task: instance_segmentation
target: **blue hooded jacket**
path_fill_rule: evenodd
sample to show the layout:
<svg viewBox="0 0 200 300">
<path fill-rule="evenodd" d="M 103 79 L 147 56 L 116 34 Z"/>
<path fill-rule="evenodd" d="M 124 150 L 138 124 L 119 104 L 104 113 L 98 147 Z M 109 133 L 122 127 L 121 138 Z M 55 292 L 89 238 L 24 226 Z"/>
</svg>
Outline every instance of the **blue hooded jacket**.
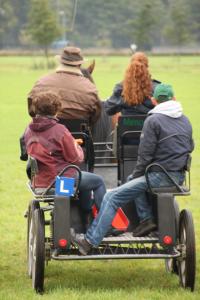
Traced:
<svg viewBox="0 0 200 300">
<path fill-rule="evenodd" d="M 187 117 L 182 112 L 182 108 L 180 103 L 174 100 L 170 100 L 157 105 L 154 109 L 149 112 L 149 116 L 145 120 L 140 139 L 140 143 L 138 153 L 138 158 L 136 166 L 133 172 L 133 179 L 144 175 L 146 167 L 151 163 L 159 163 L 168 171 L 183 171 L 187 162 L 188 154 L 192 152 L 194 148 L 194 145 L 192 137 L 192 127 Z"/>
</svg>

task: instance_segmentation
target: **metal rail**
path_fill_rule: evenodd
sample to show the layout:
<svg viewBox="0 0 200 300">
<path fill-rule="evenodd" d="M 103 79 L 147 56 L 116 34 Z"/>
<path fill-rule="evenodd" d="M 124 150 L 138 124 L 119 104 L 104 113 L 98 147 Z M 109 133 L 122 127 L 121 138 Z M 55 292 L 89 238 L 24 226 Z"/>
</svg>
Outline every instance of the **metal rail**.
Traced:
<svg viewBox="0 0 200 300">
<path fill-rule="evenodd" d="M 150 254 L 107 254 L 101 254 L 82 256 L 77 254 L 75 255 L 71 254 L 69 255 L 59 254 L 61 255 L 52 254 L 51 258 L 55 260 L 97 260 L 116 259 L 164 259 L 175 258 L 180 257 L 181 253 L 178 251 L 174 252 L 176 253 L 170 254 L 166 253 Z"/>
</svg>

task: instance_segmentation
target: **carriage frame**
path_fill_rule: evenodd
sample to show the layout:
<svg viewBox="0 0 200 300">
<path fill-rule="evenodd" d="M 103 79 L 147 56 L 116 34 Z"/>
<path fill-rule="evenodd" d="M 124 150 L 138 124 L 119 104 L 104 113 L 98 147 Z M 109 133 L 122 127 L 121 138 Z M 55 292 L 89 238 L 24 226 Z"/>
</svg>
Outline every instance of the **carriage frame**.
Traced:
<svg viewBox="0 0 200 300">
<path fill-rule="evenodd" d="M 75 192 L 71 197 L 55 195 L 54 182 L 46 189 L 37 193 L 29 181 L 28 186 L 33 195 L 33 200 L 29 202 L 27 217 L 27 263 L 28 275 L 32 280 L 32 285 L 36 292 L 43 293 L 44 289 L 44 280 L 45 262 L 47 263 L 51 260 L 91 260 L 124 259 L 163 259 L 165 262 L 166 271 L 179 275 L 181 287 L 188 288 L 193 292 L 195 284 L 196 259 L 195 244 L 195 236 L 193 220 L 191 212 L 187 209 L 180 211 L 176 197 L 190 195 L 190 180 L 189 187 L 181 186 L 174 182 L 172 187 L 166 188 L 152 189 L 149 182 L 149 198 L 151 202 L 152 200 L 158 231 L 143 237 L 132 237 L 132 231 L 137 225 L 137 216 L 132 220 L 131 216 L 135 216 L 134 207 L 131 205 L 123 208 L 130 221 L 127 229 L 119 235 L 111 234 L 105 237 L 98 248 L 94 248 L 85 256 L 80 255 L 77 245 L 73 241 L 74 232 L 83 235 L 86 229 L 79 209 L 78 190 L 79 183 L 81 179 L 81 172 L 78 166 L 67 166 L 59 175 L 61 176 L 68 168 L 75 168 L 78 174 Z M 123 136 L 118 146 L 117 168 L 118 172 L 118 185 L 120 180 L 124 182 L 124 178 L 120 175 L 127 157 L 124 157 L 125 153 L 130 153 L 130 146 L 127 152 L 126 145 L 123 145 Z M 37 170 L 37 162 L 32 158 L 32 176 Z M 111 167 L 109 163 L 104 163 L 99 166 L 101 169 Z M 132 133 L 135 137 L 136 128 L 129 128 L 128 135 Z M 145 174 L 148 182 L 148 175 L 153 163 L 147 169 Z M 163 167 L 158 165 L 167 176 L 173 180 Z M 118 150 L 122 146 L 123 151 Z M 124 130 L 121 131 L 124 137 Z M 134 159 L 131 160 L 135 163 Z"/>
</svg>

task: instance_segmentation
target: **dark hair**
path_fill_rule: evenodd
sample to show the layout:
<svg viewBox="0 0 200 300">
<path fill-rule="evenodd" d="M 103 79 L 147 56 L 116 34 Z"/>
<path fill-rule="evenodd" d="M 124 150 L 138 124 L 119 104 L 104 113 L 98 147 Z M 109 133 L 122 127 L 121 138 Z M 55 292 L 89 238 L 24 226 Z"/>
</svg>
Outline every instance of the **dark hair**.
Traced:
<svg viewBox="0 0 200 300">
<path fill-rule="evenodd" d="M 169 100 L 169 97 L 166 95 L 159 95 L 156 100 L 158 100 L 156 101 L 160 103 L 161 102 L 165 102 Z M 170 98 L 170 100 L 171 100 L 171 99 Z"/>
<path fill-rule="evenodd" d="M 61 105 L 60 96 L 56 93 L 49 91 L 51 92 L 42 92 L 35 96 L 33 100 L 33 104 L 35 112 L 35 114 L 44 115 L 44 116 L 47 115 L 53 116 L 61 109 Z"/>
</svg>

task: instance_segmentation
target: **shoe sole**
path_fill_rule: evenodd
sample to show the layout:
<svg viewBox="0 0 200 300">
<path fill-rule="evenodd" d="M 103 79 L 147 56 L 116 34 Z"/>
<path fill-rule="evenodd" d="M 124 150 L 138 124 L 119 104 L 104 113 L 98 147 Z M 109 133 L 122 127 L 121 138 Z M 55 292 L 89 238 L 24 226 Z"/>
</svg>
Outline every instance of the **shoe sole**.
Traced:
<svg viewBox="0 0 200 300">
<path fill-rule="evenodd" d="M 86 256 L 87 255 L 89 251 L 86 251 L 80 243 L 79 245 L 79 243 L 74 237 L 72 241 L 75 245 L 76 246 L 77 246 L 79 251 L 81 255 Z"/>
<path fill-rule="evenodd" d="M 78 249 L 79 251 L 82 256 L 85 256 L 89 253 L 85 251 L 82 247 L 83 246 L 81 246 L 78 244 L 77 243 Z"/>
<path fill-rule="evenodd" d="M 78 247 L 78 249 L 81 255 L 86 256 L 88 252 L 86 252 L 82 246 L 75 240 L 73 240 L 73 244 Z"/>
</svg>

